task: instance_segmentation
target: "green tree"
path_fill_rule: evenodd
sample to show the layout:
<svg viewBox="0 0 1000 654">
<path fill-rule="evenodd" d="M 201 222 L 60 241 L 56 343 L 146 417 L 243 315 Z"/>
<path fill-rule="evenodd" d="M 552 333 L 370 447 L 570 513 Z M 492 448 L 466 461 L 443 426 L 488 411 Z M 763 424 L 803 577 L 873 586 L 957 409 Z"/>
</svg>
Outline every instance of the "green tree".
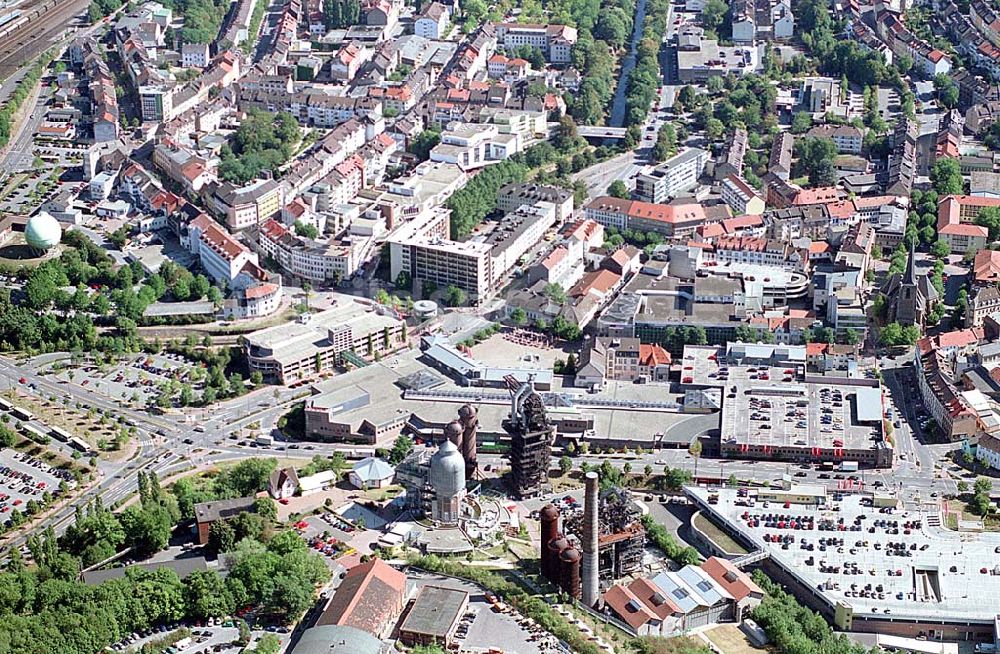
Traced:
<svg viewBox="0 0 1000 654">
<path fill-rule="evenodd" d="M 311 223 L 304 223 L 298 220 L 294 224 L 294 230 L 297 235 L 303 237 L 310 239 L 316 239 L 319 234 L 317 227 Z"/>
<path fill-rule="evenodd" d="M 709 118 L 705 125 L 705 130 L 707 138 L 712 141 L 716 141 L 722 138 L 725 131 L 725 127 L 721 121 L 715 118 Z"/>
<path fill-rule="evenodd" d="M 992 241 L 996 241 L 1000 236 L 1000 207 L 986 207 L 981 210 L 976 218 L 976 224 L 986 227 L 989 232 L 988 238 Z"/>
<path fill-rule="evenodd" d="M 448 306 L 453 307 L 458 307 L 463 305 L 467 302 L 467 297 L 464 290 L 454 285 L 449 285 L 445 291 L 445 301 Z"/>
<path fill-rule="evenodd" d="M 612 197 L 623 199 L 630 199 L 630 192 L 625 183 L 621 180 L 614 180 L 607 189 L 607 194 Z"/>
<path fill-rule="evenodd" d="M 409 150 L 414 155 L 421 161 L 429 160 L 430 152 L 441 141 L 441 131 L 437 128 L 430 128 L 423 131 L 410 143 Z"/>
<path fill-rule="evenodd" d="M 952 78 L 947 74 L 943 73 L 939 73 L 934 78 L 933 82 L 937 97 L 940 104 L 947 109 L 952 109 L 957 106 L 959 97 L 959 90 L 958 86 Z"/>
<path fill-rule="evenodd" d="M 947 242 L 942 239 L 937 239 L 931 246 L 930 251 L 933 256 L 937 258 L 944 258 L 950 254 L 951 249 Z"/>
<path fill-rule="evenodd" d="M 274 501 L 269 497 L 259 497 L 254 502 L 253 508 L 255 513 L 267 522 L 272 523 L 276 522 L 278 517 L 277 512 L 277 507 Z"/>
<path fill-rule="evenodd" d="M 572 461 L 569 456 L 563 455 L 559 460 L 559 467 L 560 471 L 563 476 L 567 475 L 572 469 L 573 465 Z"/>
<path fill-rule="evenodd" d="M 815 186 L 832 186 L 836 181 L 836 172 L 834 164 L 836 153 L 836 147 L 832 140 L 828 138 L 808 137 L 801 141 L 799 148 L 799 166 L 808 174 L 810 185 Z"/>
<path fill-rule="evenodd" d="M 392 449 L 389 454 L 389 462 L 395 465 L 400 463 L 413 451 L 414 445 L 413 440 L 406 436 L 400 435 L 395 441 Z"/>
<path fill-rule="evenodd" d="M 791 129 L 792 134 L 803 134 L 809 131 L 812 126 L 812 119 L 810 113 L 803 111 L 799 111 L 794 114 Z"/>
<path fill-rule="evenodd" d="M 963 179 L 958 161 L 950 157 L 945 157 L 935 161 L 930 171 L 930 179 L 935 191 L 941 196 L 951 194 L 961 194 L 963 191 Z"/>
<path fill-rule="evenodd" d="M 230 615 L 236 608 L 230 595 L 217 571 L 213 570 L 198 570 L 189 574 L 184 580 L 184 586 L 185 600 L 188 612 L 192 617 L 204 619 L 204 618 L 219 617 Z"/>
<path fill-rule="evenodd" d="M 167 545 L 173 524 L 170 514 L 164 507 L 154 504 L 148 507 L 132 506 L 125 509 L 120 515 L 120 521 L 125 534 L 126 544 L 131 547 L 141 559 L 163 549 Z"/>
<path fill-rule="evenodd" d="M 707 0 L 704 5 L 701 15 L 702 24 L 706 30 L 716 31 L 723 21 L 728 11 L 728 7 L 726 3 L 721 0 Z"/>
<path fill-rule="evenodd" d="M 513 324 L 517 326 L 523 326 L 527 324 L 528 318 L 524 309 L 520 307 L 516 307 L 510 312 L 509 316 Z"/>
</svg>

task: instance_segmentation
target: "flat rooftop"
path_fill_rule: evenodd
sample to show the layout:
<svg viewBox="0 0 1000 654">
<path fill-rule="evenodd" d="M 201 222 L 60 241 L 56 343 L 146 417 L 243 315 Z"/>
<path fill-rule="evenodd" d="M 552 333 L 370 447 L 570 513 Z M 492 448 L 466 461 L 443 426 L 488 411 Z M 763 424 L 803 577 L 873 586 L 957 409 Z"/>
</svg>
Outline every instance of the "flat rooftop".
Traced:
<svg viewBox="0 0 1000 654">
<path fill-rule="evenodd" d="M 793 504 L 788 508 L 776 505 L 747 507 L 735 488 L 711 489 L 690 486 L 686 491 L 713 518 L 769 552 L 772 560 L 831 606 L 840 601 L 852 607 L 856 619 L 894 619 L 993 624 L 1000 601 L 1000 569 L 997 552 L 1000 547 L 1000 532 L 960 533 L 929 524 L 928 518 L 940 516 L 937 506 L 930 510 L 873 509 L 869 495 L 829 495 L 827 504 L 815 506 Z M 794 542 L 787 544 L 766 542 L 764 536 L 793 536 Z M 788 522 L 812 523 L 815 529 L 807 530 L 787 528 Z M 842 537 L 844 545 L 821 545 L 819 540 Z M 717 504 L 707 504 L 708 493 L 719 495 Z M 778 521 L 763 518 L 768 514 L 778 514 Z M 837 526 L 842 519 L 846 530 L 840 532 Z"/>
<path fill-rule="evenodd" d="M 681 376 L 682 385 L 698 388 L 717 387 L 723 390 L 720 435 L 722 444 L 766 445 L 784 447 L 865 450 L 874 448 L 881 439 L 882 400 L 880 387 L 860 385 L 856 379 L 849 383 L 838 383 L 836 378 L 824 378 L 823 383 L 809 383 L 804 379 L 804 363 L 797 363 L 797 349 L 747 344 L 746 349 L 751 356 L 757 348 L 762 361 L 766 352 L 776 347 L 775 365 L 727 363 L 724 349 L 711 347 L 685 347 Z"/>
<path fill-rule="evenodd" d="M 313 384 L 306 403 L 317 409 L 329 409 L 338 421 L 354 423 L 367 420 L 377 425 L 385 424 L 404 416 L 415 416 L 423 425 L 443 425 L 455 419 L 459 407 L 467 401 L 477 407 L 481 434 L 504 434 L 501 424 L 509 415 L 510 403 L 509 392 L 503 389 L 460 386 L 449 378 L 441 377 L 442 383 L 429 390 L 436 395 L 423 399 L 403 397 L 403 390 L 398 381 L 416 373 L 437 372 L 418 359 L 421 351 L 413 349 L 390 356 L 380 361 Z M 654 442 L 659 434 L 664 434 L 664 440 L 689 442 L 694 435 L 675 425 L 703 416 L 655 410 L 641 411 L 643 403 L 662 403 L 669 400 L 665 386 L 657 384 L 639 385 L 623 382 L 608 383 L 605 392 L 587 395 L 573 388 L 572 397 L 587 405 L 565 410 L 593 416 L 596 435 L 618 435 L 632 439 Z M 553 387 L 552 393 L 562 393 L 561 389 Z"/>
<path fill-rule="evenodd" d="M 409 613 L 400 626 L 400 632 L 430 636 L 443 642 L 459 619 L 468 601 L 469 595 L 466 591 L 433 585 L 427 585 L 421 589 Z"/>
<path fill-rule="evenodd" d="M 833 449 L 864 450 L 874 448 L 881 439 L 881 426 L 877 419 L 874 424 L 860 422 L 857 409 L 859 388 L 798 383 L 754 384 L 731 383 L 722 399 L 721 443 Z"/>
</svg>

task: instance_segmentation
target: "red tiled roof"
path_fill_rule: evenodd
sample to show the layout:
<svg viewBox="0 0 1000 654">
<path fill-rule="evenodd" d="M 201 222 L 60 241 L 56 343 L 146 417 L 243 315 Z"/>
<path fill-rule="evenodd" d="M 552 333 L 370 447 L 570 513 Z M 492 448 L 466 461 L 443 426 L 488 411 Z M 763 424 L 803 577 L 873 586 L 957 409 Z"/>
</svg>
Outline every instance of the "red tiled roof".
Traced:
<svg viewBox="0 0 1000 654">
<path fill-rule="evenodd" d="M 701 565 L 701 569 L 728 592 L 738 602 L 750 595 L 764 596 L 764 592 L 748 575 L 734 566 L 730 561 L 717 557 L 710 557 Z"/>
<path fill-rule="evenodd" d="M 981 337 L 980 331 L 975 329 L 964 329 L 944 333 L 937 335 L 938 347 L 960 347 L 970 345 L 979 341 Z"/>
<path fill-rule="evenodd" d="M 806 350 L 807 356 L 818 356 L 826 352 L 830 344 L 819 342 L 812 342 L 806 344 Z"/>
<path fill-rule="evenodd" d="M 211 218 L 206 214 L 201 214 L 191 222 L 191 226 L 201 230 L 201 241 L 227 261 L 232 261 L 247 249 L 237 241 Z"/>
<path fill-rule="evenodd" d="M 994 282 L 1000 280 L 1000 251 L 990 250 L 980 250 L 976 255 L 973 265 L 973 270 L 974 280 L 979 283 Z"/>
<path fill-rule="evenodd" d="M 583 296 L 588 294 L 593 291 L 604 294 L 608 293 L 621 279 L 620 275 L 610 270 L 604 268 L 587 273 L 570 291 L 570 295 L 574 297 Z"/>
<path fill-rule="evenodd" d="M 640 344 L 639 361 L 641 365 L 650 366 L 665 365 L 669 365 L 672 360 L 670 353 L 666 351 L 663 347 L 657 344 Z"/>
<path fill-rule="evenodd" d="M 355 566 L 349 570 L 318 621 L 316 625 L 337 625 L 354 627 L 370 633 L 375 633 L 386 619 L 398 611 L 405 595 L 406 575 L 392 567 L 377 557 L 368 562 Z"/>
</svg>

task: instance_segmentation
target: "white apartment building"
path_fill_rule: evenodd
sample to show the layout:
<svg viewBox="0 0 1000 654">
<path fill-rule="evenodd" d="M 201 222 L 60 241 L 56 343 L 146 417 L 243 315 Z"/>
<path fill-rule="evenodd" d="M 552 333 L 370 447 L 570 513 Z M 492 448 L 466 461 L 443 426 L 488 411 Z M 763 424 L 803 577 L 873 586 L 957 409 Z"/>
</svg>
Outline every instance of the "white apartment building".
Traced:
<svg viewBox="0 0 1000 654">
<path fill-rule="evenodd" d="M 174 116 L 172 93 L 170 89 L 162 86 L 139 86 L 139 92 L 142 120 L 146 122 L 167 122 Z"/>
<path fill-rule="evenodd" d="M 271 218 L 261 225 L 258 235 L 258 243 L 260 252 L 269 256 L 289 274 L 321 284 L 348 279 L 353 276 L 371 253 L 374 246 L 374 239 L 370 236 L 350 235 L 323 243 L 311 241 L 297 236 L 288 227 Z"/>
<path fill-rule="evenodd" d="M 709 152 L 699 148 L 688 148 L 647 172 L 640 173 L 636 178 L 636 187 L 635 194 L 640 200 L 657 204 L 664 204 L 681 193 L 696 186 L 709 159 Z"/>
<path fill-rule="evenodd" d="M 558 64 L 569 63 L 571 59 L 571 50 L 577 39 L 577 30 L 573 27 L 562 25 L 548 25 L 505 23 L 496 25 L 496 34 L 498 40 L 508 52 L 525 45 L 540 49 L 550 63 Z"/>
<path fill-rule="evenodd" d="M 478 169 L 492 162 L 504 160 L 518 153 L 522 147 L 522 140 L 518 134 L 501 133 L 498 126 L 489 124 L 452 123 L 441 135 L 441 142 L 430 151 L 430 161 L 455 164 L 466 172 Z"/>
<path fill-rule="evenodd" d="M 574 209 L 574 197 L 572 192 L 566 189 L 554 186 L 534 183 L 514 183 L 502 187 L 498 193 L 497 204 L 499 210 L 508 213 L 524 205 L 533 205 L 539 202 L 546 202 L 551 203 L 555 206 L 557 223 L 564 223 L 572 217 Z"/>
<path fill-rule="evenodd" d="M 821 125 L 812 128 L 807 134 L 808 137 L 825 138 L 831 139 L 836 147 L 838 153 L 860 155 L 862 151 L 863 143 L 863 134 L 859 128 L 849 125 Z"/>
<path fill-rule="evenodd" d="M 521 256 L 542 239 L 546 231 L 555 224 L 556 205 L 546 202 L 540 202 L 532 206 L 522 206 L 505 216 L 488 235 L 464 242 L 453 241 L 449 238 L 450 212 L 438 208 L 427 211 L 403 226 L 390 236 L 390 274 L 394 279 L 402 272 L 406 272 L 414 279 L 431 282 L 439 287 L 454 285 L 464 290 L 474 304 L 491 296 L 499 288 L 506 273 L 516 266 Z"/>
<path fill-rule="evenodd" d="M 186 43 L 182 45 L 181 51 L 182 67 L 194 67 L 203 68 L 207 66 L 210 60 L 209 45 L 196 43 Z"/>
<path fill-rule="evenodd" d="M 765 207 L 765 202 L 758 192 L 741 176 L 735 175 L 730 175 L 722 181 L 722 199 L 732 210 L 734 215 L 760 215 L 764 213 Z"/>
<path fill-rule="evenodd" d="M 189 251 L 199 257 L 202 267 L 213 280 L 231 283 L 247 265 L 258 266 L 258 255 L 245 247 L 206 214 L 202 214 L 189 223 L 187 239 Z"/>
</svg>

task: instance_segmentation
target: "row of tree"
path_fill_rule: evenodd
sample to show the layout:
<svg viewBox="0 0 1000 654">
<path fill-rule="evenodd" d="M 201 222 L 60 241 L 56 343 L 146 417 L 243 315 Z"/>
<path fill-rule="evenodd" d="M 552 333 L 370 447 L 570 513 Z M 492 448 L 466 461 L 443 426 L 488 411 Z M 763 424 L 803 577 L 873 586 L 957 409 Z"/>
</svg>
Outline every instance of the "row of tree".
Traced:
<svg viewBox="0 0 1000 654">
<path fill-rule="evenodd" d="M 626 94 L 625 126 L 637 131 L 644 124 L 662 85 L 663 76 L 660 65 L 659 55 L 667 20 L 670 4 L 669 0 L 648 0 L 641 38 L 636 51 L 636 63 L 627 81 Z"/>
<path fill-rule="evenodd" d="M 448 199 L 446 206 L 451 210 L 451 236 L 455 239 L 462 239 L 468 236 L 482 220 L 496 209 L 497 197 L 500 188 L 507 184 L 523 181 L 530 170 L 549 164 L 559 158 L 559 153 L 550 143 L 544 142 L 535 145 L 524 152 L 493 166 L 489 166 L 481 171 Z"/>
<path fill-rule="evenodd" d="M 610 107 L 617 81 L 615 77 L 616 63 L 615 52 L 624 48 L 633 28 L 633 17 L 635 13 L 635 0 L 557 0 L 553 3 L 545 2 L 545 9 L 551 17 L 561 16 L 569 19 L 564 24 L 574 25 L 578 30 L 578 40 L 572 51 L 573 64 L 582 74 L 582 83 L 577 93 L 564 96 L 571 114 L 580 124 L 597 125 L 603 124 L 606 113 Z M 553 22 L 552 19 L 538 22 Z"/>
<path fill-rule="evenodd" d="M 836 634 L 822 616 L 802 605 L 778 584 L 772 581 L 760 570 L 753 572 L 753 578 L 756 583 L 765 593 L 764 601 L 753 611 L 753 618 L 773 642 L 780 654 L 868 654 L 869 650 L 866 646 L 854 642 L 842 634 Z"/>
</svg>

